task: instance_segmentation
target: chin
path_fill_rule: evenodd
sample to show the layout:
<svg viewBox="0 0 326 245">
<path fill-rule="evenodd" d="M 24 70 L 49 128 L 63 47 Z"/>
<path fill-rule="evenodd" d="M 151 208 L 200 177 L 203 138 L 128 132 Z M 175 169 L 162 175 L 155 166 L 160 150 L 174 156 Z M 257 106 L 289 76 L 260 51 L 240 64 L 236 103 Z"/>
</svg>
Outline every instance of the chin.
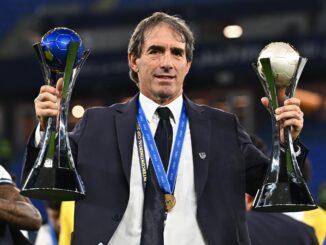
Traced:
<svg viewBox="0 0 326 245">
<path fill-rule="evenodd" d="M 175 94 L 174 92 L 169 89 L 165 89 L 161 90 L 157 92 L 157 96 L 163 99 L 166 99 L 174 96 Z"/>
</svg>

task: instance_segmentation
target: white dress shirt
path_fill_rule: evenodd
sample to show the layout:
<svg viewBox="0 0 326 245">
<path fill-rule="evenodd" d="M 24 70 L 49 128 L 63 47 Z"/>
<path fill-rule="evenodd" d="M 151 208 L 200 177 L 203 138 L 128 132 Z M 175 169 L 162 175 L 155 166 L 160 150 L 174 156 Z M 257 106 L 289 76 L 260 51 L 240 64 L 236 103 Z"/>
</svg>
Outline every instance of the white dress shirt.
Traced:
<svg viewBox="0 0 326 245">
<path fill-rule="evenodd" d="M 193 244 L 200 245 L 204 245 L 205 242 L 198 224 L 196 217 L 197 204 L 195 192 L 194 179 L 193 159 L 189 124 L 187 124 L 186 132 L 181 155 L 174 194 L 176 198 L 176 204 L 172 210 L 168 213 L 165 225 L 164 234 L 164 244 L 168 245 L 172 244 L 185 245 Z M 141 236 L 144 195 L 143 185 L 138 154 L 136 136 L 134 141 L 131 170 L 130 183 L 130 192 L 129 201 L 123 217 L 117 229 L 109 242 L 109 245 L 119 245 L 123 244 L 134 245 L 139 245 Z M 160 106 L 142 94 L 140 94 L 139 99 L 152 133 L 154 136 L 159 121 L 159 117 L 155 110 Z M 182 96 L 180 96 L 167 106 L 171 111 L 174 117 L 170 119 L 173 130 L 173 143 L 174 143 L 183 102 Z M 145 141 L 144 142 L 145 147 L 146 165 L 149 161 L 149 153 Z"/>
</svg>

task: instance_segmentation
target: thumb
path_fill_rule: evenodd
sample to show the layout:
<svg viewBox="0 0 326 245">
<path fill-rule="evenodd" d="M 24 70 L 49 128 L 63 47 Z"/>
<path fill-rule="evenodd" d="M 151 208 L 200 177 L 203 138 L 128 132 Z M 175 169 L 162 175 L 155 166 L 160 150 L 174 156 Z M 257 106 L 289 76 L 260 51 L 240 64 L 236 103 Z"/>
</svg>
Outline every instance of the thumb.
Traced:
<svg viewBox="0 0 326 245">
<path fill-rule="evenodd" d="M 60 99 L 61 95 L 63 87 L 63 78 L 59 78 L 56 85 L 57 95 Z"/>
<path fill-rule="evenodd" d="M 266 109 L 268 109 L 269 103 L 269 101 L 267 97 L 262 97 L 261 100 L 261 102 Z"/>
</svg>

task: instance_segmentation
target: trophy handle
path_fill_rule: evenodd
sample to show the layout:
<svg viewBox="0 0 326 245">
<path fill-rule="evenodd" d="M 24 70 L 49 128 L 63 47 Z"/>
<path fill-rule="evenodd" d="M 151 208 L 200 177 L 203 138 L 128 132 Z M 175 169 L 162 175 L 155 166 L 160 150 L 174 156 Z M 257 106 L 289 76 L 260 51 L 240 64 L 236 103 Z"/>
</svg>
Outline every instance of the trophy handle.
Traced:
<svg viewBox="0 0 326 245">
<path fill-rule="evenodd" d="M 253 65 L 264 89 L 265 93 L 269 100 L 269 110 L 272 119 L 273 139 L 272 157 L 262 186 L 258 191 L 255 198 L 252 210 L 268 212 L 292 212 L 316 209 L 317 207 L 312 198 L 312 196 L 303 178 L 298 165 L 295 154 L 290 127 L 286 127 L 284 130 L 285 147 L 284 152 L 281 148 L 280 139 L 280 130 L 279 123 L 277 123 L 274 112 L 278 106 L 275 83 L 271 65 L 269 58 L 262 58 L 260 61 L 266 81 L 261 77 L 255 65 Z M 286 94 L 288 98 L 292 97 L 297 86 L 299 79 L 307 60 L 304 58 L 300 58 L 291 86 L 286 89 Z"/>
<path fill-rule="evenodd" d="M 80 70 L 90 52 L 89 50 L 85 51 L 81 60 L 77 66 L 73 68 L 79 45 L 77 42 L 70 42 L 68 48 L 68 52 L 64 74 L 64 79 L 60 109 L 58 127 L 57 131 L 57 117 L 52 117 L 48 118 L 45 134 L 41 142 L 41 147 L 35 163 L 23 183 L 21 194 L 32 198 L 48 200 L 56 200 L 60 201 L 77 200 L 85 197 L 85 189 L 82 181 L 76 169 L 69 142 L 67 127 L 69 103 L 73 87 Z M 40 62 L 42 68 L 42 72 L 45 80 L 48 85 L 55 85 L 56 81 L 55 75 L 58 73 L 50 69 L 46 63 L 40 44 L 36 44 L 34 47 Z"/>
</svg>

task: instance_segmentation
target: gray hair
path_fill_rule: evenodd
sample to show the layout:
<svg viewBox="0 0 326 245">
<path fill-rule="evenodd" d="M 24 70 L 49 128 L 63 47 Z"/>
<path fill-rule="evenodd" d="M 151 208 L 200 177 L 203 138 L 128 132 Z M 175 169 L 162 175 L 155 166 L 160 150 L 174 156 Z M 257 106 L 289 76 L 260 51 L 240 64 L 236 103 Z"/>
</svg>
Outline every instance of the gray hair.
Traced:
<svg viewBox="0 0 326 245">
<path fill-rule="evenodd" d="M 184 20 L 176 16 L 172 16 L 162 12 L 155 12 L 150 16 L 142 20 L 136 27 L 129 41 L 128 49 L 128 53 L 133 55 L 138 58 L 141 56 L 144 40 L 145 33 L 149 30 L 162 23 L 168 24 L 172 29 L 180 34 L 182 38 L 186 45 L 185 49 L 186 53 L 186 58 L 188 62 L 191 62 L 193 57 L 194 43 L 194 37 L 192 32 L 189 27 Z M 137 85 L 139 81 L 137 73 L 135 72 L 129 66 L 129 76 Z"/>
</svg>

